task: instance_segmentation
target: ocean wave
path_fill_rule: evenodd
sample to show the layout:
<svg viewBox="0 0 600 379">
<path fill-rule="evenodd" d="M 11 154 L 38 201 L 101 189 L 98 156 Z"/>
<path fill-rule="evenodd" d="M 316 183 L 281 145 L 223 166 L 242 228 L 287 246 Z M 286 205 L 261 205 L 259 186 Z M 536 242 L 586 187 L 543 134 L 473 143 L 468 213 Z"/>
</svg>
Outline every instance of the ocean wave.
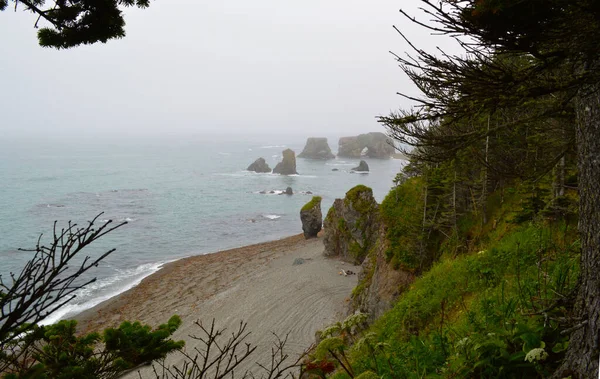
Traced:
<svg viewBox="0 0 600 379">
<path fill-rule="evenodd" d="M 281 218 L 281 216 L 277 215 L 266 214 L 261 216 L 270 220 L 275 220 Z"/>
<path fill-rule="evenodd" d="M 326 165 L 331 166 L 351 166 L 356 164 L 354 163 L 340 162 L 338 163 L 326 163 Z"/>
<path fill-rule="evenodd" d="M 243 170 L 245 171 L 241 171 L 233 173 L 217 173 L 211 174 L 217 176 L 238 177 L 249 177 L 254 176 L 267 177 L 276 178 L 281 177 L 280 175 L 271 173 L 259 173 L 251 171 Z"/>
<path fill-rule="evenodd" d="M 65 205 L 61 204 L 45 203 L 41 203 L 43 204 L 38 204 L 37 207 L 46 208 L 62 208 L 66 207 Z"/>
<path fill-rule="evenodd" d="M 287 146 L 285 145 L 265 145 L 267 146 L 262 146 L 259 148 L 264 149 L 281 148 L 283 148 Z"/>
<path fill-rule="evenodd" d="M 93 307 L 138 285 L 143 279 L 159 270 L 165 264 L 172 261 L 144 264 L 132 269 L 118 270 L 116 275 L 97 281 L 75 292 L 77 297 L 70 303 L 63 306 L 40 322 L 41 325 L 49 325 L 67 317 L 71 317 Z M 81 299 L 79 304 L 75 301 Z"/>
<path fill-rule="evenodd" d="M 254 192 L 254 193 L 266 195 L 278 195 L 283 194 L 286 192 L 283 190 L 260 190 L 262 191 L 258 191 Z"/>
</svg>

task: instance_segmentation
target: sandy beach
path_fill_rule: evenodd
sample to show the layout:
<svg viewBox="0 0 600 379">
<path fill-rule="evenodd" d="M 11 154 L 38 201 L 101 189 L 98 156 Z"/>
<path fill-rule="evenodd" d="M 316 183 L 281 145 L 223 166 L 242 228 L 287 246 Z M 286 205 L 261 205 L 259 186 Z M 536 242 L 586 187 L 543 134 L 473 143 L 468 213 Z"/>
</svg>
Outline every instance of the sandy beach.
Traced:
<svg viewBox="0 0 600 379">
<path fill-rule="evenodd" d="M 137 286 L 77 316 L 81 330 L 88 331 L 117 326 L 124 320 L 137 320 L 156 326 L 167 321 L 174 314 L 178 314 L 184 322 L 172 338 L 186 340 L 186 351 L 191 352 L 198 343 L 188 336 L 199 333 L 195 321 L 199 320 L 206 324 L 216 319 L 216 327 L 225 327 L 232 332 L 242 320 L 248 323 L 248 330 L 252 333 L 247 341 L 259 346 L 246 363 L 263 362 L 269 361 L 274 332 L 281 336 L 290 333 L 286 351 L 291 354 L 299 354 L 314 342 L 315 332 L 333 323 L 343 317 L 350 294 L 357 281 L 357 275 L 344 276 L 339 274 L 341 269 L 358 270 L 353 266 L 338 260 L 322 257 L 323 245 L 321 238 L 306 240 L 301 234 L 288 238 L 229 250 L 216 253 L 185 258 L 168 264 L 156 273 L 146 278 Z M 176 353 L 169 357 L 170 364 L 176 364 L 182 360 L 181 355 Z M 293 265 L 296 258 L 302 258 L 305 263 Z M 132 373 L 130 377 L 138 377 L 137 373 Z"/>
</svg>

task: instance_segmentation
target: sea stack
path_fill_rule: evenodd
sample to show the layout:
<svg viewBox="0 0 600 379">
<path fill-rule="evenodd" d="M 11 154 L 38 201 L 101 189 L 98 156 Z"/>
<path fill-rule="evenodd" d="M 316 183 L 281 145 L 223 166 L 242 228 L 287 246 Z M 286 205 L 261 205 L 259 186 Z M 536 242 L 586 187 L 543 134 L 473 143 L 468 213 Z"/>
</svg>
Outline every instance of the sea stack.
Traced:
<svg viewBox="0 0 600 379">
<path fill-rule="evenodd" d="M 283 158 L 282 162 L 278 163 L 273 170 L 273 173 L 277 174 L 286 175 L 292 175 L 297 174 L 296 169 L 296 159 L 294 151 L 290 149 L 287 149 L 282 152 Z"/>
<path fill-rule="evenodd" d="M 300 212 L 300 216 L 302 223 L 303 232 L 306 239 L 313 238 L 317 237 L 318 232 L 322 230 L 322 216 L 321 207 L 320 207 L 322 198 L 319 196 L 314 196 L 308 203 L 304 205 Z"/>
<path fill-rule="evenodd" d="M 329 256 L 340 256 L 342 260 L 358 265 L 362 263 L 371 249 L 376 245 L 380 224 L 379 206 L 373 196 L 371 188 L 359 184 L 347 192 L 345 198 L 335 200 L 324 221 L 324 235 L 323 240 L 325 248 L 324 255 Z"/>
<path fill-rule="evenodd" d="M 259 173 L 267 173 L 271 172 L 271 169 L 266 162 L 264 158 L 260 157 L 247 168 L 247 171 L 253 171 Z"/>
<path fill-rule="evenodd" d="M 335 155 L 332 153 L 326 138 L 309 137 L 302 152 L 297 157 L 303 158 L 323 160 L 334 159 Z"/>
<path fill-rule="evenodd" d="M 358 158 L 365 155 L 371 158 L 385 159 L 390 158 L 396 151 L 392 140 L 383 133 L 379 132 L 372 132 L 352 137 L 343 137 L 339 139 L 338 154 L 339 157 Z"/>
</svg>

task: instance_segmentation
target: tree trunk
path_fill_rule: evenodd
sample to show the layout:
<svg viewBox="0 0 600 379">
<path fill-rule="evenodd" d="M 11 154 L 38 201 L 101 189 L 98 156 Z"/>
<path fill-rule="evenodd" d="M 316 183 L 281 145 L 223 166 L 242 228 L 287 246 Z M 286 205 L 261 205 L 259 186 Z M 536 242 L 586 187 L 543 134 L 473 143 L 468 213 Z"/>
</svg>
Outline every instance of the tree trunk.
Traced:
<svg viewBox="0 0 600 379">
<path fill-rule="evenodd" d="M 596 84 L 585 89 L 589 92 L 579 98 L 577 104 L 578 125 L 577 126 L 578 176 L 580 200 L 579 209 L 579 230 L 581 242 L 581 268 L 578 291 L 575 308 L 576 316 L 581 319 L 575 322 L 582 326 L 571 334 L 569 346 L 565 358 L 560 368 L 555 372 L 554 377 L 560 378 L 570 376 L 577 379 L 590 378 L 598 378 L 599 362 L 600 327 L 600 90 L 600 85 Z"/>
</svg>

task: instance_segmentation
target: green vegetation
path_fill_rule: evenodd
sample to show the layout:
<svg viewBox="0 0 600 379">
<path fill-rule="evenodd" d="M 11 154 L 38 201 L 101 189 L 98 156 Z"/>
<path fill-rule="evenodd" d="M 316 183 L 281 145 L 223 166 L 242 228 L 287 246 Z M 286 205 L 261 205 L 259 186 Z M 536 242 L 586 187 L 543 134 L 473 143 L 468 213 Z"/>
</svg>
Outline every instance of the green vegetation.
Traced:
<svg viewBox="0 0 600 379">
<path fill-rule="evenodd" d="M 482 232 L 480 224 L 471 222 L 472 215 L 464 215 L 464 227 L 459 239 L 475 233 L 481 233 L 471 252 L 455 257 L 445 256 L 411 286 L 399 299 L 393 308 L 379 319 L 356 340 L 344 340 L 345 345 L 335 346 L 342 363 L 346 355 L 349 365 L 344 370 L 339 363 L 336 377 L 356 377 L 363 373 L 376 373 L 378 377 L 411 378 L 434 377 L 516 377 L 523 378 L 547 376 L 555 370 L 563 357 L 568 344 L 568 335 L 563 334 L 566 319 L 571 311 L 568 303 L 556 303 L 556 299 L 566 299 L 576 286 L 578 274 L 579 247 L 574 226 L 562 221 L 539 219 L 518 224 L 512 221 L 496 220 L 496 229 Z M 511 201 L 489 210 L 491 214 L 512 218 L 514 213 L 524 212 L 514 205 L 521 203 L 522 197 L 515 196 Z M 390 191 L 388 198 L 398 191 L 404 193 L 411 188 L 397 189 Z M 409 181 L 402 186 L 415 187 L 415 181 Z"/>
<path fill-rule="evenodd" d="M 372 200 L 373 198 L 373 194 L 372 189 L 366 186 L 362 185 L 358 185 L 347 191 L 344 201 L 346 205 L 351 204 L 354 209 L 358 212 L 364 215 L 368 214 L 373 211 L 376 210 L 377 206 Z"/>
<path fill-rule="evenodd" d="M 92 333 L 85 335 L 76 335 L 76 321 L 65 320 L 49 326 L 34 326 L 28 335 L 21 340 L 5 346 L 6 352 L 11 351 L 13 356 L 19 357 L 18 362 L 14 362 L 6 368 L 5 379 L 29 378 L 56 378 L 65 379 L 88 378 L 110 378 L 117 377 L 127 370 L 164 357 L 170 353 L 181 349 L 184 345 L 184 341 L 174 341 L 170 339 L 181 323 L 179 316 L 173 316 L 168 322 L 155 329 L 137 322 L 124 322 L 117 328 L 106 329 L 102 334 Z M 27 346 L 27 357 L 18 356 L 20 346 Z M 10 354 L 0 358 L 10 360 Z"/>
<path fill-rule="evenodd" d="M 383 220 L 387 227 L 386 236 L 388 247 L 386 254 L 386 258 L 396 269 L 400 268 L 405 270 L 414 271 L 422 266 L 424 257 L 423 250 L 422 226 L 421 221 L 423 217 L 423 187 L 421 178 L 411 178 L 402 185 L 392 189 L 381 204 L 381 212 Z"/>
<path fill-rule="evenodd" d="M 312 199 L 301 208 L 301 211 L 305 211 L 310 210 L 317 206 L 321 204 L 322 198 L 323 197 L 317 196 L 313 196 Z"/>
</svg>

